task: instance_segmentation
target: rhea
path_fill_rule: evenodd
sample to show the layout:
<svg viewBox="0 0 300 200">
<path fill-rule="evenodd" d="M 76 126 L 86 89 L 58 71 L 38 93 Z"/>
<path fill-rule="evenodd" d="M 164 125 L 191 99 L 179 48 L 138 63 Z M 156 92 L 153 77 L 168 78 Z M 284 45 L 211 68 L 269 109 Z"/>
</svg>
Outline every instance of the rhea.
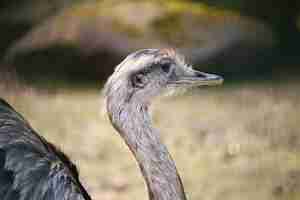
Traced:
<svg viewBox="0 0 300 200">
<path fill-rule="evenodd" d="M 159 132 L 152 125 L 148 109 L 152 99 L 170 89 L 185 88 L 206 85 L 214 85 L 222 83 L 223 79 L 219 76 L 197 71 L 185 63 L 183 57 L 171 49 L 145 49 L 130 54 L 124 61 L 119 64 L 105 85 L 104 93 L 107 113 L 112 124 L 124 140 L 137 161 L 146 183 L 150 200 L 186 200 L 183 186 L 174 162 L 165 145 L 161 142 Z M 1 99 L 0 104 L 0 195 L 2 200 L 87 200 L 91 199 L 79 180 L 78 173 L 73 163 L 61 152 L 32 129 L 28 122 L 7 103 Z"/>
</svg>

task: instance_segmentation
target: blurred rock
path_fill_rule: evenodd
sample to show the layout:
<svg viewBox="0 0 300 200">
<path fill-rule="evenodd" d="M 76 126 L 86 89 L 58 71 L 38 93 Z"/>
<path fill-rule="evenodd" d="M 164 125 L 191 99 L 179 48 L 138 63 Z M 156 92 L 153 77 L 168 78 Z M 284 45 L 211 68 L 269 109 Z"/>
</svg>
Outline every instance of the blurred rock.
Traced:
<svg viewBox="0 0 300 200">
<path fill-rule="evenodd" d="M 233 64 L 251 62 L 251 55 L 257 56 L 257 49 L 271 47 L 274 41 L 271 30 L 265 25 L 252 19 L 241 16 L 237 13 L 211 8 L 199 3 L 190 3 L 183 1 L 121 1 L 99 1 L 79 4 L 65 9 L 57 15 L 50 18 L 35 27 L 23 37 L 15 42 L 7 52 L 6 59 L 15 65 L 18 71 L 36 76 L 51 76 L 63 73 L 68 77 L 77 79 L 79 77 L 84 80 L 103 79 L 112 72 L 113 67 L 130 52 L 142 48 L 152 48 L 171 47 L 179 49 L 192 63 L 205 65 L 210 64 L 227 64 L 234 60 Z"/>
<path fill-rule="evenodd" d="M 22 37 L 27 31 L 31 29 L 31 26 L 27 24 L 21 24 L 13 22 L 2 22 L 0 21 L 1 34 L 0 41 L 0 58 L 2 58 L 4 56 L 7 49 L 10 46 L 14 43 L 16 39 Z"/>
<path fill-rule="evenodd" d="M 35 0 L 5 0 L 0 2 L 0 25 L 1 29 L 0 46 L 0 57 L 2 57 L 4 52 L 12 43 L 14 41 L 21 37 L 30 30 L 36 25 L 40 23 L 49 17 L 56 15 L 59 11 L 68 6 L 74 4 L 74 1 L 66 0 L 51 0 L 53 1 Z"/>
<path fill-rule="evenodd" d="M 40 22 L 46 18 L 53 15 L 61 9 L 72 5 L 77 2 L 82 0 L 53 0 L 49 1 L 41 0 L 5 0 L 0 2 L 0 13 L 1 21 L 13 22 L 19 24 L 23 23 L 24 24 L 35 24 Z"/>
</svg>

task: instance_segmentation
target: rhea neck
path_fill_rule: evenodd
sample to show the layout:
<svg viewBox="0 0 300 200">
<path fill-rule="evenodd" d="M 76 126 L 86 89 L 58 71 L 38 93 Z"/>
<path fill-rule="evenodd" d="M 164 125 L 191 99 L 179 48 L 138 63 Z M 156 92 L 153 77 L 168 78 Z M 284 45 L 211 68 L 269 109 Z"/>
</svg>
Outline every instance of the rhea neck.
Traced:
<svg viewBox="0 0 300 200">
<path fill-rule="evenodd" d="M 186 200 L 183 186 L 174 162 L 165 145 L 161 142 L 159 132 L 153 128 L 148 110 L 148 104 L 140 102 L 129 95 L 128 98 L 124 98 L 121 91 L 117 92 L 116 91 L 112 94 L 108 94 L 106 101 L 107 105 L 107 109 L 110 120 L 114 127 L 119 133 L 135 157 L 137 161 L 143 176 L 147 185 L 150 200 Z"/>
</svg>

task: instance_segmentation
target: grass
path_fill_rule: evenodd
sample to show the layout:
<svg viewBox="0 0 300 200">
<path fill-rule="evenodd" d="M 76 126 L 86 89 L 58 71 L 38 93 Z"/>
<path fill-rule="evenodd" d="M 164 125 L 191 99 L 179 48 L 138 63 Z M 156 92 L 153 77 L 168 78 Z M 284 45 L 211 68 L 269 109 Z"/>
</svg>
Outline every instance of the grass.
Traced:
<svg viewBox="0 0 300 200">
<path fill-rule="evenodd" d="M 155 124 L 161 131 L 163 140 L 169 148 L 177 164 L 185 186 L 189 199 L 216 200 L 295 200 L 300 198 L 300 131 L 299 127 L 300 117 L 300 92 L 298 88 L 299 82 L 272 84 L 267 82 L 262 84 L 250 84 L 244 83 L 237 86 L 230 86 L 196 89 L 184 96 L 157 99 L 152 107 L 152 113 Z M 1 91 L 1 96 L 6 98 L 11 104 L 29 120 L 33 127 L 50 141 L 56 144 L 71 157 L 78 166 L 84 183 L 94 199 L 112 200 L 123 199 L 147 199 L 147 195 L 143 181 L 132 155 L 102 113 L 102 97 L 97 89 L 59 90 L 51 93 L 42 91 L 30 90 L 23 90 L 16 92 Z"/>
</svg>

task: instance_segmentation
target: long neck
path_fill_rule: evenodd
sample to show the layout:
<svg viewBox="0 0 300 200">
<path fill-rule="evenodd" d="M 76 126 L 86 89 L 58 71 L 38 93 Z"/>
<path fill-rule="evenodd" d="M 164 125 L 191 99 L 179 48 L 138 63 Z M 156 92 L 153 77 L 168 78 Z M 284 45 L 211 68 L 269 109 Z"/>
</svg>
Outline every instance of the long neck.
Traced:
<svg viewBox="0 0 300 200">
<path fill-rule="evenodd" d="M 186 199 L 182 183 L 177 171 L 175 164 L 165 145 L 161 143 L 159 133 L 151 125 L 151 120 L 147 111 L 147 107 L 148 106 L 130 103 L 119 103 L 120 106 L 116 107 L 110 104 L 107 105 L 109 116 L 112 123 L 124 140 L 137 160 L 142 173 L 147 185 L 150 200 L 186 200 Z"/>
</svg>

